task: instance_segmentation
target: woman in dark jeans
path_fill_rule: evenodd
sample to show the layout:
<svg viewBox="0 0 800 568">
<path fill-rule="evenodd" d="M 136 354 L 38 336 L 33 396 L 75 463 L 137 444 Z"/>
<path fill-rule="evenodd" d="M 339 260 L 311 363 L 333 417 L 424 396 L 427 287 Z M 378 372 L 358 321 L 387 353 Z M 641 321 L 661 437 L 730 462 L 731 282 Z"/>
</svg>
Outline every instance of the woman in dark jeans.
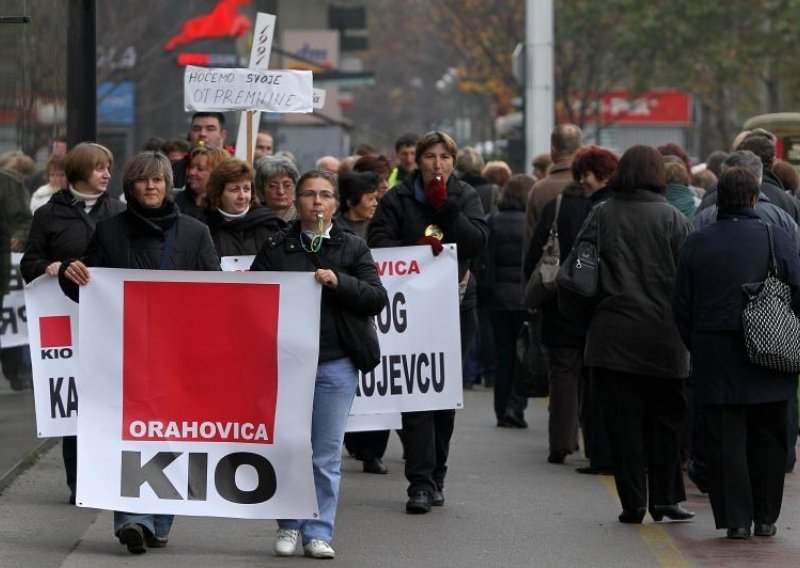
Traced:
<svg viewBox="0 0 800 568">
<path fill-rule="evenodd" d="M 498 427 L 527 428 L 527 423 L 523 417 L 528 399 L 513 392 L 513 376 L 517 334 L 528 315 L 520 302 L 522 249 L 525 223 L 525 207 L 529 191 L 535 182 L 534 178 L 528 175 L 521 174 L 513 176 L 502 190 L 497 205 L 498 211 L 487 218 L 489 229 L 485 274 L 478 278 L 478 286 L 487 299 L 495 344 L 495 361 L 494 408 Z"/>
</svg>

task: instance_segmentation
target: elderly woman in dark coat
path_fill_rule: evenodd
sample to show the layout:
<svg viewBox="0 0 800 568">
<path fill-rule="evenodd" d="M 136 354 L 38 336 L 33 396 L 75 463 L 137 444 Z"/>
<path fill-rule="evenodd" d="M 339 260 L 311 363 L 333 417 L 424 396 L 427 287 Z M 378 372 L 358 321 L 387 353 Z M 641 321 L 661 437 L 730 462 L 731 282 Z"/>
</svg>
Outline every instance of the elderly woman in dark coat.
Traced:
<svg viewBox="0 0 800 568">
<path fill-rule="evenodd" d="M 583 364 L 594 368 L 608 430 L 616 485 L 623 511 L 618 520 L 625 523 L 641 523 L 648 505 L 652 519 L 688 520 L 695 515 L 677 505 L 685 498 L 679 451 L 688 409 L 683 387 L 689 374 L 689 355 L 680 338 L 671 307 L 678 251 L 691 230 L 691 223 L 665 200 L 664 160 L 654 148 L 636 145 L 624 153 L 611 180 L 612 198 L 593 209 L 576 240 L 597 243 L 600 250 L 599 287 L 588 330 Z"/>
<path fill-rule="evenodd" d="M 696 402 L 702 405 L 707 427 L 710 464 L 709 494 L 717 529 L 727 528 L 728 538 L 749 538 L 751 530 L 758 536 L 773 536 L 782 501 L 787 444 L 787 403 L 796 393 L 797 379 L 795 374 L 782 373 L 753 365 L 747 357 L 741 322 L 745 299 L 742 284 L 764 281 L 767 273 L 770 256 L 769 228 L 772 237 L 776 262 L 781 279 L 792 287 L 792 310 L 800 314 L 800 263 L 790 236 L 781 227 L 766 225 L 754 211 L 759 193 L 758 180 L 744 168 L 729 168 L 721 176 L 717 189 L 719 209 L 716 222 L 690 235 L 681 251 L 674 296 L 674 312 L 682 337 L 692 354 L 693 368 L 692 380 Z"/>
<path fill-rule="evenodd" d="M 78 300 L 78 287 L 87 284 L 90 278 L 90 267 L 185 270 L 220 270 L 219 262 L 214 250 L 207 227 L 195 219 L 181 214 L 172 197 L 172 167 L 166 156 L 158 152 L 141 152 L 127 162 L 123 175 L 123 187 L 128 209 L 99 223 L 82 260 L 64 260 L 59 273 L 61 287 L 70 298 Z M 114 511 L 114 531 L 120 542 L 126 545 L 129 552 L 139 554 L 146 552 L 148 547 L 159 548 L 166 546 L 174 516 L 161 514 L 138 514 Z"/>
</svg>

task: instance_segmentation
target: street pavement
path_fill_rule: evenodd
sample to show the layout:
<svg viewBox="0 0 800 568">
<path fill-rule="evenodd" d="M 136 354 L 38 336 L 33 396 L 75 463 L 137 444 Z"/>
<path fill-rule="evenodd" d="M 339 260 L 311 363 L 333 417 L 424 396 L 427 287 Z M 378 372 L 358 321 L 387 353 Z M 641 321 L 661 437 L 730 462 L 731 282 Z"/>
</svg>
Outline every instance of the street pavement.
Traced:
<svg viewBox="0 0 800 568">
<path fill-rule="evenodd" d="M 777 537 L 730 541 L 715 529 L 708 501 L 687 481 L 688 507 L 698 513 L 693 523 L 653 523 L 648 516 L 643 526 L 623 525 L 616 520 L 619 508 L 612 477 L 580 475 L 573 470 L 587 461 L 571 455 L 564 466 L 547 464 L 547 401 L 532 399 L 527 414 L 529 430 L 496 428 L 490 391 L 479 387 L 465 393 L 465 409 L 458 412 L 445 493 L 446 505 L 420 517 L 404 514 L 405 484 L 400 444 L 394 433 L 385 460 L 391 473 L 382 476 L 361 473 L 360 462 L 345 457 L 334 547 L 337 565 L 359 567 L 502 567 L 800 566 L 800 474 L 787 475 L 787 486 Z M 35 437 L 30 393 L 13 393 L 3 380 L 0 384 L 0 476 L 16 467 L 16 474 L 0 496 L 0 568 L 33 567 L 94 568 L 113 566 L 170 567 L 301 566 L 318 562 L 300 557 L 286 559 L 272 556 L 275 522 L 193 517 L 177 517 L 168 547 L 133 557 L 113 538 L 111 512 L 69 506 L 59 445 L 45 447 L 40 459 L 30 458 L 43 443 Z"/>
</svg>

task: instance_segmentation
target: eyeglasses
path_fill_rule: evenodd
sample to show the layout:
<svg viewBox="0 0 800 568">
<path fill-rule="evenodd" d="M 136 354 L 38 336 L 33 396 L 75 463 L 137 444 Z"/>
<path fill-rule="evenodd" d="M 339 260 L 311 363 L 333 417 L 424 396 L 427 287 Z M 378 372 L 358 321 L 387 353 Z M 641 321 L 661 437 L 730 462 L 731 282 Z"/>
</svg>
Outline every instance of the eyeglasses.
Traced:
<svg viewBox="0 0 800 568">
<path fill-rule="evenodd" d="M 298 193 L 299 198 L 312 199 L 316 200 L 318 196 L 321 200 L 336 200 L 336 195 L 334 192 L 325 190 L 319 192 L 311 190 L 303 190 Z"/>
<path fill-rule="evenodd" d="M 277 191 L 281 189 L 286 192 L 291 191 L 295 189 L 295 183 L 291 181 L 287 181 L 282 183 L 280 182 L 271 182 L 267 184 L 267 188 L 272 191 Z"/>
</svg>

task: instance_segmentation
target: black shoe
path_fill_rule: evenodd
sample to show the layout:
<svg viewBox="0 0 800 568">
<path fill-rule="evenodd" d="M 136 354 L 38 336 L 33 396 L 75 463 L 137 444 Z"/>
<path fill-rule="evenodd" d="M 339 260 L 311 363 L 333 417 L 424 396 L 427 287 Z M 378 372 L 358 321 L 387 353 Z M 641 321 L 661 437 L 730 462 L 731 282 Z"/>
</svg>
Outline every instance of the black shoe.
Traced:
<svg viewBox="0 0 800 568">
<path fill-rule="evenodd" d="M 148 535 L 146 538 L 147 547 L 152 548 L 165 548 L 168 543 L 168 537 L 163 537 L 155 535 Z"/>
<path fill-rule="evenodd" d="M 442 490 L 441 489 L 434 492 L 432 499 L 432 506 L 443 506 L 445 502 L 445 498 Z"/>
<path fill-rule="evenodd" d="M 641 524 L 643 520 L 645 514 L 645 510 L 644 506 L 639 508 L 631 509 L 624 509 L 618 518 L 620 522 L 628 524 Z"/>
<path fill-rule="evenodd" d="M 141 554 L 146 552 L 144 530 L 141 525 L 134 523 L 130 523 L 123 526 L 118 533 L 119 542 L 126 545 L 129 552 L 133 554 Z"/>
<path fill-rule="evenodd" d="M 12 390 L 17 391 L 21 391 L 25 390 L 32 389 L 32 381 L 30 377 L 17 375 L 17 376 L 10 378 L 9 380 Z"/>
<path fill-rule="evenodd" d="M 562 464 L 564 463 L 567 452 L 550 452 L 547 461 L 552 464 Z"/>
<path fill-rule="evenodd" d="M 727 538 L 732 539 L 746 539 L 750 537 L 750 531 L 749 527 L 746 528 L 741 527 L 737 528 L 731 528 L 727 529 Z"/>
<path fill-rule="evenodd" d="M 682 508 L 680 505 L 666 505 L 662 506 L 654 505 L 650 509 L 650 514 L 654 521 L 661 521 L 663 517 L 673 521 L 688 521 L 694 518 L 695 513 Z"/>
<path fill-rule="evenodd" d="M 388 469 L 382 461 L 381 459 L 376 457 L 363 461 L 363 470 L 365 473 L 378 474 L 388 474 Z"/>
<path fill-rule="evenodd" d="M 525 420 L 523 416 L 511 412 L 507 412 L 503 417 L 504 421 L 510 424 L 511 426 L 522 429 L 528 428 L 528 424 Z"/>
<path fill-rule="evenodd" d="M 777 532 L 777 528 L 775 524 L 755 523 L 754 526 L 753 533 L 755 536 L 768 537 L 774 536 Z"/>
<path fill-rule="evenodd" d="M 76 497 L 75 493 L 71 493 L 69 499 L 69 504 L 71 505 L 75 505 L 76 503 Z"/>
<path fill-rule="evenodd" d="M 609 467 L 597 467 L 590 465 L 576 468 L 575 471 L 582 474 L 595 475 L 613 475 L 613 470 Z"/>
<path fill-rule="evenodd" d="M 415 491 L 409 495 L 409 499 L 406 504 L 406 512 L 412 514 L 423 514 L 428 513 L 431 509 L 432 502 L 431 495 L 426 491 Z"/>
</svg>

